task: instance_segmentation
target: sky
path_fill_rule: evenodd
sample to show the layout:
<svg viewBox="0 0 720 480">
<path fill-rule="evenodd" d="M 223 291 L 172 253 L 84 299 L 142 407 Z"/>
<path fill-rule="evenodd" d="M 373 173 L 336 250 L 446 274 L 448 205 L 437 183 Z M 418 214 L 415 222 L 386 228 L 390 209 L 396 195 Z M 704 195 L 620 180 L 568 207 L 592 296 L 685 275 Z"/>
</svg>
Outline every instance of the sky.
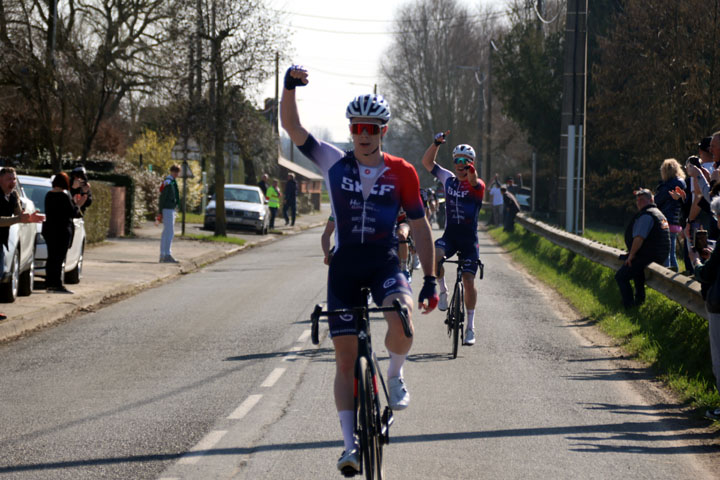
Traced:
<svg viewBox="0 0 720 480">
<path fill-rule="evenodd" d="M 336 0 L 266 0 L 270 8 L 283 12 L 281 23 L 291 30 L 291 60 L 280 64 L 280 86 L 286 70 L 292 64 L 304 65 L 309 71 L 310 85 L 297 90 L 298 108 L 302 125 L 312 132 L 321 133 L 327 132 L 331 136 L 322 139 L 342 142 L 349 138 L 345 108 L 355 96 L 372 92 L 375 84 L 379 84 L 378 93 L 382 94 L 382 86 L 379 82 L 379 61 L 392 42 L 393 19 L 396 9 L 411 0 L 366 0 L 358 1 Z M 507 0 L 458 0 L 473 11 L 482 3 L 499 12 L 504 8 Z M 257 106 L 262 107 L 264 98 L 275 96 L 275 81 L 274 77 L 262 85 L 256 99 Z"/>
</svg>

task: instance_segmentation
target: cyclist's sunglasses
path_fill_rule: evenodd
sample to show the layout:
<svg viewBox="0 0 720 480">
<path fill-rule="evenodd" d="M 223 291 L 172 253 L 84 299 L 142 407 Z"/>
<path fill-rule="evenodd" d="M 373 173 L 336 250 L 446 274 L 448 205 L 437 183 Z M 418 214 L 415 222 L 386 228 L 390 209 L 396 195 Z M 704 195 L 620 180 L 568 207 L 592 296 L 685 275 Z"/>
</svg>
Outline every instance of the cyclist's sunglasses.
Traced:
<svg viewBox="0 0 720 480">
<path fill-rule="evenodd" d="M 466 157 L 455 157 L 454 159 L 454 163 L 456 164 L 469 165 L 474 163 L 473 160 L 470 159 Z"/>
<path fill-rule="evenodd" d="M 381 132 L 382 128 L 382 125 L 371 123 L 354 123 L 350 125 L 350 129 L 352 134 L 357 134 L 357 135 L 361 134 L 363 130 L 367 131 L 369 135 L 375 135 Z"/>
</svg>

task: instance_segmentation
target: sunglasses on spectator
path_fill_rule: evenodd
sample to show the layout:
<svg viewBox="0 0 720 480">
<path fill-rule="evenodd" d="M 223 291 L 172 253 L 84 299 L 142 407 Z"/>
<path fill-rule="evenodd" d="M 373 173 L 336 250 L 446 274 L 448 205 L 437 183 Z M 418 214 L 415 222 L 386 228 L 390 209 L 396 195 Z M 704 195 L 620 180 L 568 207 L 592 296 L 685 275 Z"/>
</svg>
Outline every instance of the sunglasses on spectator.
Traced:
<svg viewBox="0 0 720 480">
<path fill-rule="evenodd" d="M 366 130 L 369 135 L 375 135 L 381 132 L 382 126 L 377 124 L 371 123 L 350 123 L 350 129 L 352 134 L 357 134 L 357 135 L 361 134 L 363 130 Z"/>
<path fill-rule="evenodd" d="M 469 165 L 474 163 L 473 160 L 470 159 L 466 157 L 455 157 L 454 159 L 454 163 L 456 164 Z"/>
</svg>

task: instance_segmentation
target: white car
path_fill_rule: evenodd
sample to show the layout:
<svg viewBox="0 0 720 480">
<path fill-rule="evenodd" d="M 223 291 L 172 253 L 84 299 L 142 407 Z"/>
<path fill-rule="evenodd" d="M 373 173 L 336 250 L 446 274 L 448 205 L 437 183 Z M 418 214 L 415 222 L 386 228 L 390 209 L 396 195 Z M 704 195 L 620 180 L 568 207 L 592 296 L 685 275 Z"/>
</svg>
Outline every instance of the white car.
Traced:
<svg viewBox="0 0 720 480">
<path fill-rule="evenodd" d="M 18 223 L 9 227 L 9 233 L 7 246 L 3 246 L 4 252 L 4 265 L 2 278 L 0 278 L 0 302 L 14 302 L 18 295 L 26 296 L 32 293 L 34 278 L 34 262 L 36 235 L 37 224 L 31 223 Z M 18 181 L 16 188 L 23 209 L 27 214 L 36 211 L 36 206 L 24 193 Z"/>
<path fill-rule="evenodd" d="M 82 271 L 86 236 L 83 218 L 74 218 L 74 236 L 66 257 L 63 270 L 64 278 L 62 283 L 75 284 L 80 282 Z M 18 183 L 25 195 L 33 201 L 38 211 L 45 214 L 45 196 L 53 188 L 50 178 L 22 175 L 18 175 Z M 34 259 L 34 275 L 46 277 L 47 246 L 42 233 L 42 224 L 31 224 L 35 229 L 36 237 Z"/>
<path fill-rule="evenodd" d="M 259 187 L 240 184 L 226 184 L 224 191 L 226 222 L 228 227 L 253 228 L 257 234 L 264 235 L 268 233 L 269 225 L 269 209 L 263 193 Z M 215 223 L 216 202 L 214 195 L 206 208 L 204 219 L 204 229 L 213 231 Z"/>
</svg>

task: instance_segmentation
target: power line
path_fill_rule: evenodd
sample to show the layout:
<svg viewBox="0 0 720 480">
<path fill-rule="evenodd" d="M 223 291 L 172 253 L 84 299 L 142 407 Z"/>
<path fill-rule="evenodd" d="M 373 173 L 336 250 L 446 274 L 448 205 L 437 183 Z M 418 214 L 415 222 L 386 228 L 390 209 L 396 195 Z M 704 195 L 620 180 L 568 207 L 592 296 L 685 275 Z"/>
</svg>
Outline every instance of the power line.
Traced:
<svg viewBox="0 0 720 480">
<path fill-rule="evenodd" d="M 363 19 L 321 16 L 297 13 L 295 12 L 280 10 L 271 10 L 278 13 L 302 17 L 326 20 L 372 23 L 395 23 L 397 20 L 385 20 Z M 497 18 L 506 14 L 502 12 L 494 12 L 486 17 L 489 19 Z M 481 17 L 485 18 L 486 14 L 477 14 L 475 15 L 469 15 L 465 18 L 477 18 Z M 446 17 L 435 20 L 440 21 L 453 20 L 457 17 Z M 400 20 L 403 22 L 412 22 L 415 20 Z"/>
</svg>

